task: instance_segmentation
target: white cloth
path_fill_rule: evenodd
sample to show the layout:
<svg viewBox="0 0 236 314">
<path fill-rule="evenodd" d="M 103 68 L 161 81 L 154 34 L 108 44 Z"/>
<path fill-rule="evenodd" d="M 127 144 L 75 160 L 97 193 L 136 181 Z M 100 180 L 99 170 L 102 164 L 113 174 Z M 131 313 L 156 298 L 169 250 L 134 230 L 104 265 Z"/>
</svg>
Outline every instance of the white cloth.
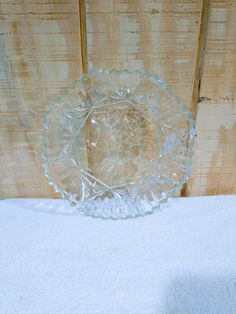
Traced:
<svg viewBox="0 0 236 314">
<path fill-rule="evenodd" d="M 173 199 L 163 206 L 163 211 L 141 218 L 122 221 L 102 220 L 75 215 L 66 202 L 61 200 L 29 199 L 0 200 L 0 314 L 9 314 L 140 314 L 236 314 L 236 196 L 217 196 L 215 197 L 197 197 Z"/>
</svg>

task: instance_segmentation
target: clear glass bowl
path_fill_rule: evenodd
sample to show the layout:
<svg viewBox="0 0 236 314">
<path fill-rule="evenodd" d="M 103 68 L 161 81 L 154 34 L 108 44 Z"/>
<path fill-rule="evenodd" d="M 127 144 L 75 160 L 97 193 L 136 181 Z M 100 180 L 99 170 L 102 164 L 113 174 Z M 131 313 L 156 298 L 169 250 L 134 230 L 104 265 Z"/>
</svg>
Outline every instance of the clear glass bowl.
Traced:
<svg viewBox="0 0 236 314">
<path fill-rule="evenodd" d="M 176 192 L 180 190 L 187 180 L 190 173 L 194 134 L 194 122 L 191 114 L 188 110 L 157 75 L 148 72 L 134 71 L 99 70 L 85 74 L 71 86 L 66 94 L 53 103 L 50 109 L 46 114 L 43 124 L 42 141 L 42 160 L 44 171 L 54 189 L 86 215 L 107 218 L 129 218 L 151 213 Z"/>
</svg>

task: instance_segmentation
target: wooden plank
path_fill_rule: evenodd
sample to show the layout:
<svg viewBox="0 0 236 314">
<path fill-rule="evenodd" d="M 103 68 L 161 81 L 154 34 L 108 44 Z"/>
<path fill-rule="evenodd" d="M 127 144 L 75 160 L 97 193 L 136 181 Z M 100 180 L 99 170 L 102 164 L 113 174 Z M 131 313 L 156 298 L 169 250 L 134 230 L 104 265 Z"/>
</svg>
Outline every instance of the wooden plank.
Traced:
<svg viewBox="0 0 236 314">
<path fill-rule="evenodd" d="M 90 68 L 112 68 L 145 69 L 154 72 L 158 72 L 162 78 L 166 80 L 168 85 L 174 89 L 175 94 L 179 96 L 182 101 L 186 103 L 195 114 L 198 96 L 198 89 L 201 73 L 202 60 L 206 38 L 205 30 L 208 17 L 209 1 L 189 0 L 191 1 L 175 1 L 171 0 L 161 1 L 156 1 L 152 0 L 146 1 L 137 0 L 123 1 L 87 0 L 88 55 Z"/>
<path fill-rule="evenodd" d="M 175 1 L 171 0 L 159 1 L 152 0 L 146 1 L 138 0 L 120 1 L 92 0 L 87 0 L 87 16 L 88 46 L 89 68 L 115 68 L 144 69 L 155 72 L 159 72 L 162 78 L 166 80 L 169 86 L 173 88 L 176 94 L 180 97 L 182 101 L 190 105 L 191 101 L 195 72 L 196 55 L 197 51 L 201 17 L 202 1 L 196 0 L 187 0 Z"/>
<path fill-rule="evenodd" d="M 55 195 L 43 175 L 38 156 L 37 147 L 43 113 L 48 109 L 50 101 L 62 93 L 72 81 L 78 78 L 81 72 L 80 25 L 78 0 L 72 0 L 57 1 L 53 0 L 47 1 L 30 1 L 22 0 L 18 1 L 4 0 L 0 3 L 0 98 L 0 180 L 0 198 L 15 197 L 54 197 Z"/>
<path fill-rule="evenodd" d="M 88 64 L 87 45 L 87 35 L 86 16 L 86 11 L 85 0 L 79 0 L 79 4 L 80 10 L 79 9 L 80 17 L 80 28 L 81 46 L 81 53 L 82 67 L 82 71 L 83 73 L 87 73 L 88 71 Z"/>
<path fill-rule="evenodd" d="M 198 64 L 200 48 L 198 40 L 201 30 L 200 26 L 203 2 L 198 0 L 164 1 L 149 1 L 133 0 L 125 1 L 87 0 L 87 27 L 89 68 L 136 68 L 159 72 L 180 98 L 190 106 L 196 108 L 195 101 L 199 84 L 200 88 L 197 121 L 197 143 L 195 150 L 193 174 L 187 187 L 187 195 L 221 194 L 236 193 L 235 147 L 236 85 L 236 61 L 235 57 L 236 45 L 236 0 L 211 0 L 211 11 L 204 63 L 204 68 L 201 80 Z M 0 198 L 11 197 L 51 197 L 55 196 L 42 174 L 37 155 L 37 147 L 40 125 L 43 114 L 48 107 L 51 99 L 62 93 L 71 82 L 79 77 L 86 59 L 86 40 L 85 31 L 79 29 L 85 27 L 85 16 L 78 7 L 81 0 L 46 1 L 8 0 L 0 3 L 0 164 Z"/>
<path fill-rule="evenodd" d="M 232 194 L 236 193 L 236 109 L 236 103 L 215 103 L 203 102 L 199 104 L 196 128 L 197 137 L 196 140 L 193 164 L 193 172 L 187 187 L 188 187 L 188 195 L 202 195 L 225 194 Z"/>
<path fill-rule="evenodd" d="M 203 66 L 207 36 L 208 25 L 210 12 L 210 0 L 204 0 L 202 6 L 201 22 L 198 41 L 198 45 L 196 57 L 195 73 L 194 77 L 192 93 L 192 97 L 190 105 L 190 109 L 193 115 L 193 118 L 196 119 L 197 107 L 199 96 L 199 92 Z"/>
<path fill-rule="evenodd" d="M 80 24 L 81 44 L 81 50 L 82 68 L 82 72 L 84 73 L 88 73 L 88 63 L 87 42 L 87 34 L 86 13 L 86 7 L 85 0 L 79 0 L 80 12 Z M 85 127 L 87 140 L 86 148 L 87 152 L 87 163 L 88 169 L 92 169 L 93 167 L 93 150 L 91 145 L 90 144 L 92 141 L 91 119 L 91 114 L 87 119 L 85 123 Z"/>
<path fill-rule="evenodd" d="M 200 90 L 200 86 L 203 67 L 205 51 L 207 36 L 208 25 L 209 21 L 210 9 L 210 0 L 204 0 L 202 4 L 201 17 L 199 36 L 196 56 L 195 71 L 193 83 L 192 96 L 189 108 L 192 113 L 194 119 L 196 120 L 196 118 L 198 107 L 198 103 Z M 185 183 L 181 191 L 181 196 L 186 196 L 187 194 L 187 189 L 188 191 L 187 184 L 189 183 Z"/>
<path fill-rule="evenodd" d="M 199 108 L 197 116 L 197 138 L 193 163 L 193 173 L 187 188 L 187 195 L 231 194 L 236 193 L 236 60 L 235 56 L 236 46 L 236 1 L 220 0 L 212 0 L 211 5 L 211 10 L 203 73 L 201 81 L 199 100 Z"/>
<path fill-rule="evenodd" d="M 212 0 L 210 21 L 209 25 L 208 38 L 206 48 L 204 71 L 202 76 L 201 85 L 200 96 L 204 98 L 210 99 L 214 102 L 224 102 L 232 99 L 236 100 L 236 60 L 235 56 L 236 50 L 236 0 Z"/>
</svg>

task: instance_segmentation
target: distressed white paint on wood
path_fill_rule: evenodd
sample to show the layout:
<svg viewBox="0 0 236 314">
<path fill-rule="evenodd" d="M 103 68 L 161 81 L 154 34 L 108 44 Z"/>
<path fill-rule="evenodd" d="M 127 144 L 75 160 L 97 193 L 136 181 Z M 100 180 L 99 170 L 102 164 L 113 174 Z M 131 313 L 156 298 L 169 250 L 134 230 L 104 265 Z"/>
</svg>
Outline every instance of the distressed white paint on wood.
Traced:
<svg viewBox="0 0 236 314">
<path fill-rule="evenodd" d="M 170 0 L 160 1 L 148 0 L 150 1 L 135 0 L 125 1 L 87 0 L 88 55 L 90 68 L 115 68 L 144 69 L 160 73 L 161 77 L 166 80 L 169 86 L 173 88 L 176 94 L 185 102 L 189 105 L 191 100 L 197 49 L 202 3 L 203 2 L 198 0 L 184 1 L 176 1 Z"/>
<path fill-rule="evenodd" d="M 197 145 L 195 151 L 193 172 L 187 190 L 187 195 L 232 194 L 236 193 L 236 0 L 212 0 L 210 17 L 203 72 L 202 75 L 200 93 L 200 100 L 197 117 Z"/>
<path fill-rule="evenodd" d="M 211 103 L 203 102 L 198 105 L 198 113 L 196 129 L 197 136 L 196 140 L 195 151 L 193 166 L 193 172 L 188 185 L 188 194 L 195 195 L 231 194 L 236 193 L 236 110 L 236 103 Z"/>
<path fill-rule="evenodd" d="M 88 51 L 89 67 L 92 68 L 143 69 L 159 73 L 162 79 L 166 80 L 169 87 L 173 88 L 175 94 L 179 96 L 182 101 L 191 107 L 195 75 L 196 60 L 198 49 L 198 43 L 202 10 L 202 1 L 197 0 L 185 1 L 175 1 L 171 0 L 161 1 L 148 0 L 150 1 L 135 0 L 125 1 L 87 0 L 87 21 Z"/>
<path fill-rule="evenodd" d="M 78 78 L 81 72 L 80 35 L 79 20 L 79 8 L 76 0 L 64 1 L 0 1 L 0 27 L 1 31 L 0 38 L 0 169 L 0 198 L 13 197 L 50 197 L 55 196 L 42 172 L 37 154 L 37 147 L 41 121 L 44 113 L 48 108 L 51 99 L 60 95 L 71 82 Z"/>
<path fill-rule="evenodd" d="M 60 95 L 71 82 L 79 77 L 81 72 L 81 62 L 79 9 L 77 0 L 49 1 L 17 1 L 9 0 L 0 2 L 0 165 L 0 198 L 11 197 L 51 197 L 55 195 L 43 175 L 37 155 L 37 144 L 42 117 L 50 102 L 55 96 Z M 175 1 L 169 0 L 148 1 L 134 0 L 126 1 L 86 0 L 89 68 L 114 68 L 145 69 L 158 72 L 176 92 L 185 103 L 190 104 L 192 98 L 202 5 L 202 0 Z M 197 145 L 195 151 L 193 173 L 187 188 L 187 194 L 194 195 L 236 193 L 236 159 L 236 130 L 236 93 L 236 0 L 211 0 L 211 11 L 200 92 L 200 100 L 197 118 Z"/>
<path fill-rule="evenodd" d="M 236 25 L 236 0 L 212 0 L 211 4 L 210 23 L 209 22 L 208 36 L 206 48 L 204 64 L 204 69 L 201 82 L 200 96 L 212 99 L 213 102 L 225 101 L 234 99 L 236 103 Z"/>
</svg>

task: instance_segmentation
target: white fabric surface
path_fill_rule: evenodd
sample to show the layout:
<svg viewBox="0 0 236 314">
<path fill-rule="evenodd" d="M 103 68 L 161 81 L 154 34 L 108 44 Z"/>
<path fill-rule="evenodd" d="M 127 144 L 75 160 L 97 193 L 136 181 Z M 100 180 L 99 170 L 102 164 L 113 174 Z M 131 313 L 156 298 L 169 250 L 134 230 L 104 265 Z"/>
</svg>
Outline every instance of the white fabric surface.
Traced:
<svg viewBox="0 0 236 314">
<path fill-rule="evenodd" d="M 164 206 L 162 211 L 147 217 L 122 221 L 107 221 L 74 215 L 65 201 L 57 200 L 14 199 L 0 201 L 0 314 L 7 314 L 42 314 L 157 314 L 236 314 L 236 196 L 218 196 L 214 197 L 178 198 L 171 200 Z M 70 215 L 64 215 L 69 211 Z"/>
</svg>

